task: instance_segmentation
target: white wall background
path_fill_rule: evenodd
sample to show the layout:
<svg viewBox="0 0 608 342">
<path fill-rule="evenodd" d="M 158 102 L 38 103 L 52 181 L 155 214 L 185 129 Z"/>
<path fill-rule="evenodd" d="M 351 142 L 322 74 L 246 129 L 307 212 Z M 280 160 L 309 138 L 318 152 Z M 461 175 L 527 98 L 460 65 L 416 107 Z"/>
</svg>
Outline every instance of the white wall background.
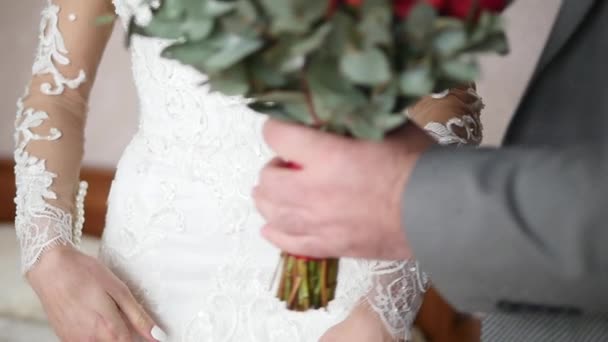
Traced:
<svg viewBox="0 0 608 342">
<path fill-rule="evenodd" d="M 538 57 L 557 11 L 559 0 L 516 1 L 506 14 L 513 52 L 506 58 L 489 57 L 483 60 L 484 79 L 479 83 L 479 90 L 487 105 L 483 116 L 487 144 L 494 145 L 500 141 L 512 112 L 517 104 Z M 128 54 L 122 44 L 123 32 L 118 27 L 107 49 L 92 95 L 87 133 L 85 164 L 98 166 L 113 167 L 136 127 L 137 103 L 132 83 Z M 40 0 L 11 1 L 11 9 L 1 10 L 0 15 L 0 157 L 11 157 L 13 147 L 12 134 L 16 99 L 20 96 L 29 77 L 35 49 L 40 10 L 46 1 Z"/>
</svg>

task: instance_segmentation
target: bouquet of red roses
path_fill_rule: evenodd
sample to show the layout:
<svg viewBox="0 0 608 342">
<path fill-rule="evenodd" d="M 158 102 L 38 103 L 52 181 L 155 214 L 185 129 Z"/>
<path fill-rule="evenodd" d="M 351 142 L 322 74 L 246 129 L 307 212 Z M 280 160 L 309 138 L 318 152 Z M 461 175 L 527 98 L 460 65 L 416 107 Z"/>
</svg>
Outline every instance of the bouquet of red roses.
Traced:
<svg viewBox="0 0 608 342">
<path fill-rule="evenodd" d="M 506 1 L 496 0 L 162 0 L 154 6 L 151 21 L 139 26 L 134 19 L 129 28 L 129 36 L 134 34 L 169 39 L 173 41 L 161 54 L 198 69 L 207 76 L 211 89 L 230 95 L 240 95 L 253 99 L 249 106 L 257 112 L 356 138 L 379 139 L 405 123 L 404 109 L 423 96 L 477 80 L 479 73 L 476 57 L 482 52 L 506 53 L 508 48 L 499 13 L 505 6 Z M 318 260 L 284 254 L 277 294 L 291 309 L 300 310 L 325 307 L 334 295 L 338 270 L 338 260 Z"/>
</svg>

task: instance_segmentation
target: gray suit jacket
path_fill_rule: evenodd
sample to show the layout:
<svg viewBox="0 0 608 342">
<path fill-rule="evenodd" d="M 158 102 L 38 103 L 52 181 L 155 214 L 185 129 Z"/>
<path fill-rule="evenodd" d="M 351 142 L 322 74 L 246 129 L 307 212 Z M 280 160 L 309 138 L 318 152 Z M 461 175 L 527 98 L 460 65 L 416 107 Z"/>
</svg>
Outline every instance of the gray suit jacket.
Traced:
<svg viewBox="0 0 608 342">
<path fill-rule="evenodd" d="M 592 330 L 608 339 L 608 314 L 608 289 L 608 0 L 565 0 L 535 75 L 507 133 L 503 149 L 483 149 L 435 147 L 422 156 L 404 193 L 403 221 L 415 255 L 441 293 L 458 308 L 469 311 L 495 313 L 522 331 L 534 327 L 550 333 L 559 326 L 577 332 L 564 340 L 572 341 L 597 339 L 577 339 Z M 546 339 L 527 339 L 523 340 L 542 341 Z"/>
</svg>

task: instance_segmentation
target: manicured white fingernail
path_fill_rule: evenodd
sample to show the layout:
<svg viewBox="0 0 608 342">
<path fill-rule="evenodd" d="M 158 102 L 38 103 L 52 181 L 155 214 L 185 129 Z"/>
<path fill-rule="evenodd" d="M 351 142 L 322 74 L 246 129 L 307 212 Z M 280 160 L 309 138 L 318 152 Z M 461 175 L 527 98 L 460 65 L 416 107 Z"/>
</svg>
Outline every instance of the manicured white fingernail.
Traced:
<svg viewBox="0 0 608 342">
<path fill-rule="evenodd" d="M 155 325 L 152 329 L 151 332 L 152 337 L 157 341 L 162 342 L 164 342 L 168 340 L 168 337 L 166 333 L 159 327 Z"/>
</svg>

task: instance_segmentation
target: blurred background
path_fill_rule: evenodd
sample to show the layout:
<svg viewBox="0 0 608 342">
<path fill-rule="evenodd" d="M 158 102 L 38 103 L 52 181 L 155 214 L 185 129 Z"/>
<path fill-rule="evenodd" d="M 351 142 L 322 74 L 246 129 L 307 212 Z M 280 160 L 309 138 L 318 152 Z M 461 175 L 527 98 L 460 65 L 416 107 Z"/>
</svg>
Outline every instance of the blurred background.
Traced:
<svg viewBox="0 0 608 342">
<path fill-rule="evenodd" d="M 13 124 L 16 99 L 21 95 L 31 73 L 31 66 L 37 42 L 40 10 L 46 1 L 23 0 L 11 2 L 11 9 L 0 12 L 0 71 L 2 78 L 0 89 L 0 342 L 56 341 L 44 322 L 44 314 L 36 298 L 19 275 L 17 246 L 13 229 L 14 208 L 12 202 L 14 195 L 14 182 L 12 167 L 13 139 Z M 118 26 L 108 47 L 93 90 L 86 136 L 87 137 L 82 178 L 90 182 L 90 193 L 85 204 L 87 213 L 85 229 L 87 234 L 84 250 L 95 255 L 98 244 L 97 238 L 103 229 L 106 197 L 115 166 L 124 147 L 137 127 L 137 100 L 131 77 L 129 55 L 124 46 L 122 29 Z M 478 85 L 478 90 L 487 105 L 482 117 L 485 129 L 485 145 L 495 146 L 499 144 L 514 110 L 519 102 L 538 59 L 558 10 L 560 0 L 545 0 L 541 1 L 516 1 L 506 14 L 507 25 L 513 52 L 507 58 L 489 57 L 483 59 L 483 79 Z"/>
</svg>

